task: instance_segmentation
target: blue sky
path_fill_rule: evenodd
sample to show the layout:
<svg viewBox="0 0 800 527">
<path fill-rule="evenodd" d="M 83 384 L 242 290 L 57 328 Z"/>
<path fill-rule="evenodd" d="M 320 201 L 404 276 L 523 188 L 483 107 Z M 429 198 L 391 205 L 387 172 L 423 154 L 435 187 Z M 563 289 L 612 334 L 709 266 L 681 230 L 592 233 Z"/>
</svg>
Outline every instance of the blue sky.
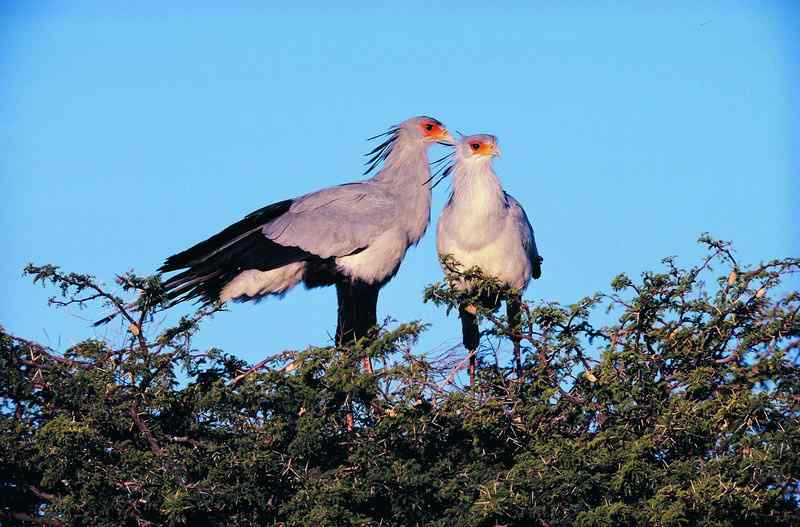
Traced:
<svg viewBox="0 0 800 527">
<path fill-rule="evenodd" d="M 500 5 L 469 1 L 436 8 L 423 1 L 332 8 L 330 3 L 277 10 L 253 5 L 228 8 L 113 3 L 4 2 L 0 10 L 0 177 L 2 182 L 0 323 L 9 331 L 61 348 L 95 335 L 119 339 L 119 325 L 98 332 L 88 326 L 99 312 L 57 311 L 45 306 L 50 293 L 20 277 L 25 262 L 58 264 L 66 270 L 92 273 L 107 283 L 127 268 L 147 275 L 167 256 L 205 238 L 264 204 L 360 178 L 367 138 L 412 115 L 431 114 L 461 132 L 496 134 L 505 155 L 494 164 L 507 190 L 521 200 L 533 222 L 544 263 L 542 279 L 532 283 L 527 297 L 568 303 L 607 287 L 614 275 L 657 268 L 662 257 L 676 255 L 691 264 L 700 252 L 694 241 L 703 230 L 735 242 L 741 260 L 749 262 L 798 254 L 800 186 L 800 7 L 792 2 L 692 2 L 656 6 L 650 2 L 508 2 Z M 326 343 L 335 326 L 335 291 L 297 289 L 282 299 L 235 306 L 208 323 L 195 342 L 198 347 L 218 346 L 252 362 L 279 350 Z M 440 350 L 460 341 L 458 319 L 420 301 L 425 284 L 440 279 L 432 227 L 420 245 L 409 252 L 397 277 L 382 291 L 378 314 L 403 321 L 421 319 L 434 324 L 416 348 L 421 352 Z M 443 184 L 434 191 L 434 223 L 449 193 Z"/>
</svg>

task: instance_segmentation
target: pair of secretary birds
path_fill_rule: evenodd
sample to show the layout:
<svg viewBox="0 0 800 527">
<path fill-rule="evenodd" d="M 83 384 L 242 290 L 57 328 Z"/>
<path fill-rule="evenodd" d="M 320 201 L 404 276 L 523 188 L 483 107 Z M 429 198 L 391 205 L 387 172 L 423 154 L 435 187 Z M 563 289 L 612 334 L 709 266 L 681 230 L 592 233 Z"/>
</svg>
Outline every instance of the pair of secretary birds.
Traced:
<svg viewBox="0 0 800 527">
<path fill-rule="evenodd" d="M 450 254 L 466 268 L 478 265 L 484 273 L 522 292 L 531 278 L 540 277 L 540 261 L 531 226 L 519 202 L 504 192 L 491 166 L 491 159 L 501 153 L 494 136 L 485 135 L 466 136 L 456 142 L 441 122 L 429 116 L 413 117 L 372 138 L 383 141 L 368 154 L 366 180 L 339 185 L 268 205 L 195 246 L 167 258 L 159 272 L 181 271 L 162 283 L 166 297 L 174 303 L 194 299 L 206 304 L 230 301 L 248 301 L 270 295 L 281 296 L 301 282 L 308 288 L 335 285 L 338 298 L 337 345 L 364 338 L 377 323 L 377 302 L 380 289 L 394 277 L 409 247 L 418 243 L 430 223 L 432 185 L 427 150 L 435 143 L 456 147 L 445 159 L 452 162 L 442 172 L 453 177 L 453 193 L 439 220 L 437 236 L 439 254 Z M 480 341 L 475 306 L 465 305 L 460 308 L 464 344 L 470 354 L 470 383 L 474 381 L 475 352 Z M 509 318 L 516 321 L 519 311 L 519 297 L 507 299 Z M 519 340 L 515 340 L 515 366 L 520 369 Z M 363 367 L 372 372 L 368 358 Z"/>
</svg>

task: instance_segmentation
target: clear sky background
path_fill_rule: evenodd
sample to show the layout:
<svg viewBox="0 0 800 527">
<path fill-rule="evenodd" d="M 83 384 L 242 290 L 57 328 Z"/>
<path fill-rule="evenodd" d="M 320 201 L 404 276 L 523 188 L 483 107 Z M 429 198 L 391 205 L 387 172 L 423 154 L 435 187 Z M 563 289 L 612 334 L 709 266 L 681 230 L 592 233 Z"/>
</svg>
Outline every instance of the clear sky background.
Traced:
<svg viewBox="0 0 800 527">
<path fill-rule="evenodd" d="M 542 279 L 532 283 L 527 297 L 568 303 L 607 287 L 614 275 L 658 268 L 662 256 L 676 255 L 687 265 L 701 254 L 695 240 L 703 230 L 735 242 L 741 261 L 751 262 L 800 254 L 800 3 L 791 2 L 609 2 L 458 2 L 446 7 L 427 2 L 362 3 L 340 8 L 326 2 L 306 7 L 198 7 L 198 1 L 166 9 L 161 2 L 69 2 L 4 2 L 0 3 L 0 226 L 0 323 L 15 334 L 43 341 L 60 350 L 92 335 L 120 339 L 121 323 L 97 331 L 88 326 L 101 312 L 58 311 L 45 306 L 50 293 L 20 276 L 25 262 L 60 264 L 64 270 L 92 273 L 107 283 L 128 268 L 144 275 L 154 271 L 167 256 L 198 242 L 260 206 L 327 186 L 360 179 L 366 138 L 414 114 L 434 115 L 455 131 L 497 134 L 505 155 L 494 164 L 507 190 L 521 201 L 531 218 L 544 262 Z M 218 346 L 252 362 L 279 350 L 328 343 L 335 326 L 335 290 L 299 288 L 284 299 L 238 305 L 208 322 L 196 341 L 198 347 Z M 419 352 L 440 350 L 461 341 L 458 319 L 421 302 L 423 286 L 440 278 L 432 225 L 422 243 L 408 254 L 396 278 L 382 291 L 378 314 L 403 321 L 422 319 L 434 325 L 417 346 Z M 449 193 L 444 184 L 434 191 L 434 223 Z"/>
</svg>

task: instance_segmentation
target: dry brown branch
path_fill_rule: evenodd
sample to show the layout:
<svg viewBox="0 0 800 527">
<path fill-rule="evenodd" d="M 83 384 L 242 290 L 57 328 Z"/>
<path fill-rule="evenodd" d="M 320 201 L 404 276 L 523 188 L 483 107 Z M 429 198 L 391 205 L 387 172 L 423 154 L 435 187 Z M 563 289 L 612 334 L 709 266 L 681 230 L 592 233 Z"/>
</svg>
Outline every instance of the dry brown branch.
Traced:
<svg viewBox="0 0 800 527">
<path fill-rule="evenodd" d="M 29 490 L 35 494 L 38 497 L 50 502 L 54 502 L 58 500 L 58 497 L 52 494 L 47 493 L 43 491 L 32 485 L 28 485 Z"/>
<path fill-rule="evenodd" d="M 153 453 L 159 456 L 162 454 L 162 450 L 144 421 L 139 416 L 139 405 L 138 399 L 133 402 L 129 412 L 134 422 L 142 434 L 148 442 Z"/>
<path fill-rule="evenodd" d="M 277 354 L 272 355 L 260 361 L 250 368 L 230 381 L 228 386 L 237 386 L 246 378 L 255 372 L 263 368 L 271 362 L 290 356 L 295 356 L 295 352 L 284 351 Z M 291 364 L 284 369 L 290 371 Z"/>
<path fill-rule="evenodd" d="M 462 370 L 472 357 L 474 357 L 478 350 L 473 350 L 458 363 L 451 371 L 448 376 L 445 380 L 443 384 L 452 384 L 456 374 L 461 370 Z"/>
<path fill-rule="evenodd" d="M 26 513 L 16 512 L 12 512 L 8 515 L 13 518 L 24 522 L 28 522 L 41 525 L 45 525 L 60 526 L 64 525 L 62 521 L 54 517 L 42 516 L 34 516 Z"/>
<path fill-rule="evenodd" d="M 190 438 L 187 436 L 172 436 L 168 439 L 173 442 L 191 444 L 194 448 L 198 448 L 201 446 L 201 442 L 197 440 Z"/>
</svg>

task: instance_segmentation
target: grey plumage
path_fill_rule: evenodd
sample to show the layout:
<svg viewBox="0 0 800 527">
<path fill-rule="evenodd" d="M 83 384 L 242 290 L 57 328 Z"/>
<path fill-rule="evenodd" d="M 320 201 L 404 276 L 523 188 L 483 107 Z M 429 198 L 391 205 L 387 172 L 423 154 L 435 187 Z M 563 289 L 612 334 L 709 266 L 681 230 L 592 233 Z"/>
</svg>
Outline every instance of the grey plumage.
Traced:
<svg viewBox="0 0 800 527">
<path fill-rule="evenodd" d="M 521 243 L 526 253 L 531 264 L 531 278 L 536 279 L 541 278 L 541 265 L 542 259 L 538 252 L 535 240 L 533 228 L 521 204 L 512 196 L 505 192 L 506 198 L 513 223 L 517 225 Z"/>
<path fill-rule="evenodd" d="M 376 175 L 368 180 L 331 187 L 261 209 L 209 239 L 168 259 L 160 270 L 166 272 L 184 269 L 164 283 L 166 294 L 177 301 L 197 298 L 206 303 L 231 300 L 245 301 L 269 295 L 282 295 L 302 281 L 308 288 L 335 284 L 340 295 L 338 337 L 349 331 L 360 338 L 375 320 L 376 293 L 397 271 L 408 247 L 419 242 L 430 221 L 431 187 L 424 183 L 430 176 L 426 149 L 435 142 L 452 140 L 443 125 L 435 119 L 423 116 L 410 119 L 387 131 L 388 138 L 369 154 L 368 172 L 382 166 Z M 364 306 L 342 306 L 343 299 L 364 302 Z M 349 314 L 343 323 L 343 309 Z"/>
<path fill-rule="evenodd" d="M 478 266 L 485 274 L 522 293 L 532 278 L 539 278 L 541 274 L 541 259 L 536 244 L 533 229 L 523 208 L 517 200 L 504 191 L 491 165 L 492 158 L 500 153 L 496 138 L 490 135 L 475 135 L 462 138 L 456 146 L 454 164 L 450 172 L 453 182 L 453 192 L 440 217 L 437 228 L 437 250 L 441 256 L 450 255 L 465 269 Z M 478 332 L 474 309 L 469 306 L 460 306 L 464 344 L 473 355 L 478 345 Z M 507 306 L 512 324 L 519 317 L 519 294 L 507 299 Z M 514 338 L 516 366 L 520 369 L 519 340 Z M 462 280 L 458 284 L 463 290 L 469 290 L 472 284 Z M 471 377 L 474 373 L 474 359 L 470 366 Z"/>
<path fill-rule="evenodd" d="M 370 180 L 326 189 L 303 196 L 293 202 L 288 212 L 262 227 L 262 233 L 277 243 L 290 246 L 298 246 L 323 258 L 346 256 L 367 247 L 383 232 L 392 225 L 399 212 L 399 200 L 404 193 L 391 191 Z M 412 181 L 416 180 L 412 173 L 424 170 L 424 165 L 408 167 Z M 400 188 L 411 193 L 420 189 Z M 400 229 L 410 230 L 406 225 Z"/>
</svg>

